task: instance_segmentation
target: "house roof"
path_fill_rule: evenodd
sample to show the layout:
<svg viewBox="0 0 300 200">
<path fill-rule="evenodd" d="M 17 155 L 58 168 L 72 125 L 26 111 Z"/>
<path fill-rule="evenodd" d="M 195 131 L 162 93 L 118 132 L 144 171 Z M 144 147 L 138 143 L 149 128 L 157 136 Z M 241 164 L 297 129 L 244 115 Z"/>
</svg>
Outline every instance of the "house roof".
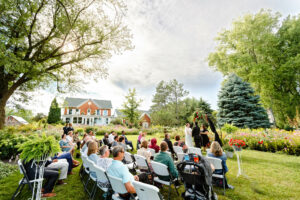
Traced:
<svg viewBox="0 0 300 200">
<path fill-rule="evenodd" d="M 22 117 L 16 116 L 11 115 L 11 117 L 13 117 L 15 119 L 19 122 L 23 124 L 28 124 L 28 122 L 24 119 Z"/>
<path fill-rule="evenodd" d="M 112 108 L 112 104 L 110 100 L 106 100 L 90 99 L 74 98 L 67 97 L 65 100 L 66 103 L 67 101 L 67 105 L 64 107 L 78 107 L 86 102 L 90 100 L 96 104 L 99 108 L 110 109 Z"/>
</svg>

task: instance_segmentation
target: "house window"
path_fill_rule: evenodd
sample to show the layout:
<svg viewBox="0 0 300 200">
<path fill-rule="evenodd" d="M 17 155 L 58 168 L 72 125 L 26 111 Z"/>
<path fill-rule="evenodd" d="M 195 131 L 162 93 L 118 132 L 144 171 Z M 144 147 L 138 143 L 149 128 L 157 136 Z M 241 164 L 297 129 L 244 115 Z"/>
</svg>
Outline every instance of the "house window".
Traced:
<svg viewBox="0 0 300 200">
<path fill-rule="evenodd" d="M 106 118 L 106 124 L 110 123 L 109 122 L 109 118 Z"/>
<path fill-rule="evenodd" d="M 69 115 L 72 115 L 72 109 L 69 109 Z"/>
<path fill-rule="evenodd" d="M 74 117 L 73 119 L 73 123 L 76 124 L 77 124 L 77 117 Z"/>
<path fill-rule="evenodd" d="M 70 118 L 66 118 L 66 123 L 69 123 L 70 122 Z"/>
<path fill-rule="evenodd" d="M 91 109 L 88 109 L 87 112 L 88 115 L 90 115 L 91 111 Z"/>
<path fill-rule="evenodd" d="M 107 110 L 103 110 L 103 116 L 107 116 L 108 115 L 108 111 Z"/>
<path fill-rule="evenodd" d="M 97 115 L 100 115 L 100 110 L 97 110 Z"/>
<path fill-rule="evenodd" d="M 78 124 L 82 124 L 82 117 L 78 117 Z"/>
<path fill-rule="evenodd" d="M 80 110 L 78 109 L 76 109 L 76 114 L 80 114 Z"/>
</svg>

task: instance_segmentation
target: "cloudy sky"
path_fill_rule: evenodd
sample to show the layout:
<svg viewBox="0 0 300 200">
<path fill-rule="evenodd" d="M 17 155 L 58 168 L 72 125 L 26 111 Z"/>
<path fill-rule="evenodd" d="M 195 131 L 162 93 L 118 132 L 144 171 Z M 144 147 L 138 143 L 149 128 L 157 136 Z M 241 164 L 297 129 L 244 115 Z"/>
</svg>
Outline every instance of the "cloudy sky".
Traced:
<svg viewBox="0 0 300 200">
<path fill-rule="evenodd" d="M 262 8 L 269 9 L 280 12 L 284 17 L 288 15 L 295 15 L 300 13 L 300 0 L 128 0 L 128 12 L 125 20 L 133 35 L 132 43 L 135 47 L 133 50 L 125 52 L 121 55 L 115 56 L 107 64 L 109 75 L 106 79 L 99 79 L 98 82 L 91 82 L 84 87 L 84 92 L 67 95 L 67 96 L 87 98 L 106 99 L 111 100 L 114 108 L 120 108 L 124 100 L 124 96 L 127 92 L 129 88 L 136 88 L 139 98 L 143 99 L 141 109 L 150 109 L 152 97 L 155 92 L 155 88 L 159 81 L 175 79 L 184 84 L 184 88 L 190 92 L 189 96 L 198 98 L 202 97 L 210 103 L 213 109 L 217 109 L 217 95 L 223 78 L 221 73 L 213 71 L 207 64 L 206 59 L 209 53 L 214 50 L 215 44 L 214 39 L 221 30 L 225 28 L 229 28 L 233 20 L 247 13 L 256 13 Z M 32 93 L 33 99 L 27 107 L 35 112 L 48 112 L 51 101 L 56 95 L 61 98 L 65 97 L 66 95 L 60 95 L 52 91 L 44 90 Z"/>
</svg>

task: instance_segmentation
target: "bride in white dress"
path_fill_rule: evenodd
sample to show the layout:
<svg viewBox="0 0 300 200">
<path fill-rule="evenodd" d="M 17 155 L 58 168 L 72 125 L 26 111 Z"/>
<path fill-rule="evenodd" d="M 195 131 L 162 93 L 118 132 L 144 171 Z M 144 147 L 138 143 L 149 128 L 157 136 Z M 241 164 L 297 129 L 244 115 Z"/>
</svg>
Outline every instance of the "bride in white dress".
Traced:
<svg viewBox="0 0 300 200">
<path fill-rule="evenodd" d="M 187 123 L 185 129 L 185 144 L 189 147 L 193 147 L 193 143 L 192 132 L 192 128 L 191 130 L 190 125 L 191 124 Z"/>
</svg>

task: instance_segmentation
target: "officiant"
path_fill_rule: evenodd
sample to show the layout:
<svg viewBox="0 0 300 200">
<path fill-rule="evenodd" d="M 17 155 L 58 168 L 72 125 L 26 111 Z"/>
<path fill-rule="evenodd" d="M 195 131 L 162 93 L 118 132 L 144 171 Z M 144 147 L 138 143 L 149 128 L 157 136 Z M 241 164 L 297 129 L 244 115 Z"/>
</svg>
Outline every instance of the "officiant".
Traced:
<svg viewBox="0 0 300 200">
<path fill-rule="evenodd" d="M 195 125 L 192 131 L 192 135 L 194 139 L 195 145 L 195 147 L 201 148 L 202 144 L 202 137 L 200 135 L 200 129 L 198 125 L 198 123 L 196 120 L 194 123 Z"/>
</svg>

